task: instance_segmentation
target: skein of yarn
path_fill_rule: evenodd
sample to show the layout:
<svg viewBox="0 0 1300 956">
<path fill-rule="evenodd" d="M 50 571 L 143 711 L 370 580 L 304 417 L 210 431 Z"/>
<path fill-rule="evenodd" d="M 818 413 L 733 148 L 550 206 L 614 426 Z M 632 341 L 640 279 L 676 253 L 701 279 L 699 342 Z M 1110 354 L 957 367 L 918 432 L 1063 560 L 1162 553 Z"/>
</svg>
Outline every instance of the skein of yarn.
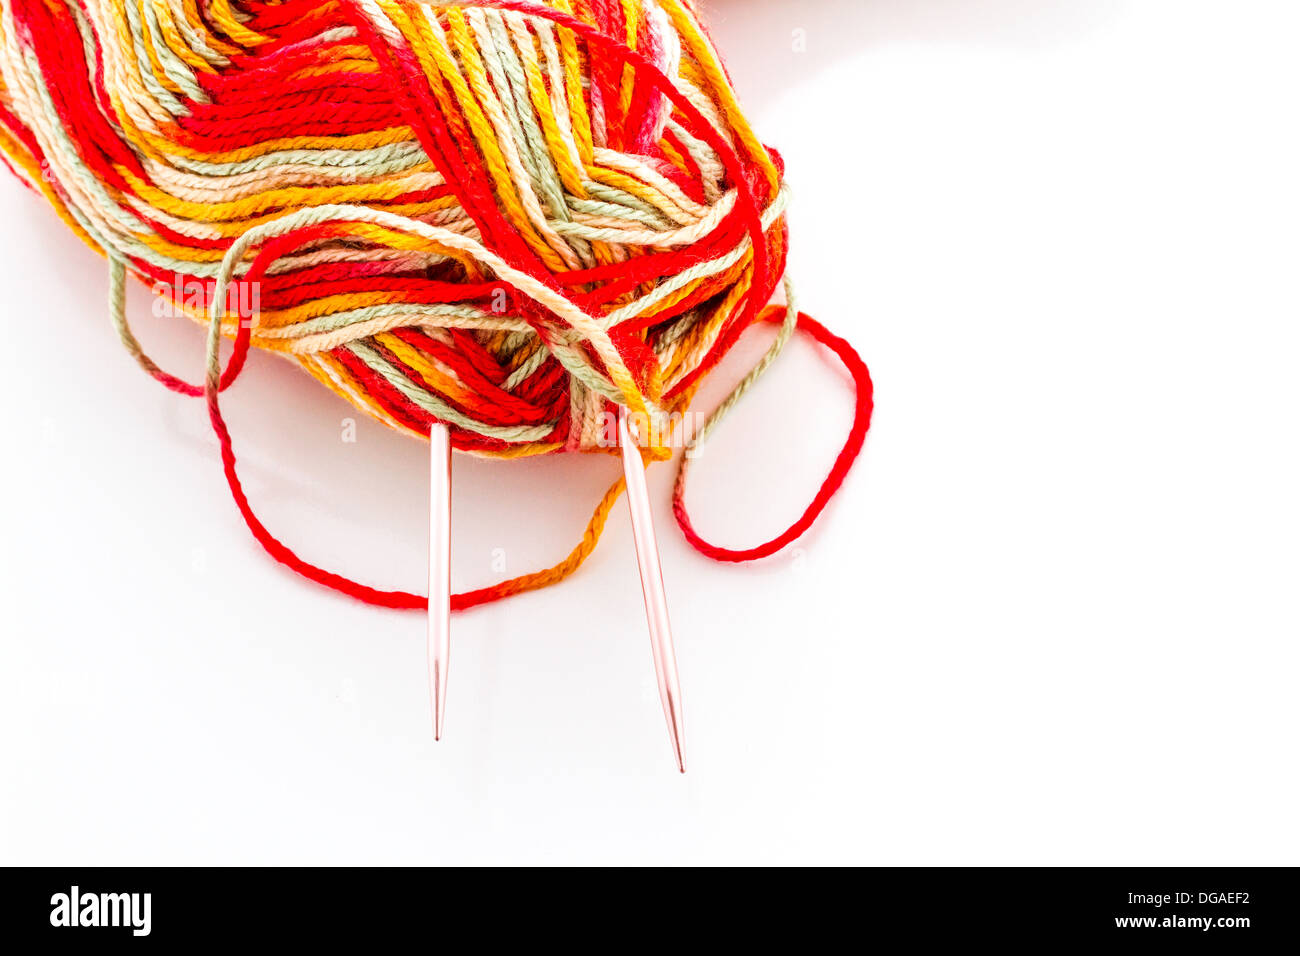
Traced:
<svg viewBox="0 0 1300 956">
<path fill-rule="evenodd" d="M 424 595 L 376 589 L 314 566 L 275 538 L 255 514 L 239 482 L 232 440 L 221 413 L 220 393 L 238 378 L 250 347 L 279 353 L 366 414 L 399 431 L 427 439 L 432 424 L 445 424 L 458 451 L 503 458 L 571 451 L 610 451 L 619 408 L 639 417 L 646 461 L 670 458 L 669 440 L 704 378 L 747 329 L 762 320 L 779 326 L 772 347 L 689 441 L 701 442 L 799 328 L 834 351 L 856 380 L 857 412 L 850 436 L 813 503 L 791 527 L 765 545 L 737 551 L 712 546 L 694 530 L 684 504 L 685 465 L 679 473 L 672 509 L 690 543 L 716 559 L 735 562 L 768 555 L 804 533 L 834 493 L 862 446 L 872 409 L 871 378 L 853 348 L 798 311 L 790 293 L 784 306 L 767 306 L 786 268 L 786 191 L 781 160 L 750 129 L 715 49 L 689 0 L 325 0 L 0 0 L 0 147 L 12 172 L 46 198 L 75 234 L 109 259 L 111 315 L 126 348 L 149 374 L 175 393 L 205 397 L 234 499 L 254 536 L 272 556 L 310 579 L 376 605 L 425 608 Z M 157 367 L 132 334 L 125 314 L 124 283 L 129 273 L 209 329 L 205 376 L 194 384 Z M 453 597 L 453 607 L 467 607 L 559 581 L 587 558 L 623 485 L 620 479 L 600 501 L 578 546 L 554 567 Z M 235 343 L 222 369 L 221 338 Z"/>
</svg>

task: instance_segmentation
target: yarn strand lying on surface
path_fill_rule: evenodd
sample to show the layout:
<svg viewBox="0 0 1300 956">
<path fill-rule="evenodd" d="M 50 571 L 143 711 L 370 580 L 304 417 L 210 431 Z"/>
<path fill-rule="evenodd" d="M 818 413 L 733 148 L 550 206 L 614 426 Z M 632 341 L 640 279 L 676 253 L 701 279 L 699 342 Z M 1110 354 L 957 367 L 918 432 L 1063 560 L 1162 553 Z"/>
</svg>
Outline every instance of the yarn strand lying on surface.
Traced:
<svg viewBox="0 0 1300 956">
<path fill-rule="evenodd" d="M 692 545 L 720 560 L 745 560 L 771 553 L 806 530 L 842 480 L 862 444 L 871 414 L 871 379 L 853 349 L 789 306 L 764 309 L 785 269 L 787 195 L 780 158 L 760 142 L 745 119 L 716 51 L 687 0 L 326 0 L 0 0 L 0 147 L 14 173 L 45 196 L 78 236 L 110 260 L 110 314 L 125 347 L 147 372 L 173 392 L 206 398 L 232 494 L 251 532 L 272 556 L 313 580 L 374 604 L 423 608 L 423 596 L 371 588 L 312 565 L 276 539 L 255 515 L 237 477 L 235 452 L 220 409 L 220 393 L 238 378 L 250 347 L 280 353 L 363 412 L 399 431 L 426 438 L 432 422 L 447 423 L 456 449 L 493 458 L 608 449 L 601 426 L 620 405 L 656 424 L 643 454 L 647 461 L 667 459 L 674 420 L 745 329 L 762 319 L 781 322 L 775 344 L 693 440 L 700 442 L 799 327 L 835 351 L 856 379 L 858 402 L 854 431 L 806 515 L 770 544 L 743 552 L 714 548 L 696 535 L 683 504 L 684 460 L 673 511 Z M 195 385 L 157 367 L 129 329 L 123 298 L 130 273 L 209 329 L 206 376 Z M 623 486 L 620 480 L 603 496 L 578 546 L 556 566 L 453 598 L 461 608 L 552 583 L 573 572 L 590 553 Z M 235 340 L 226 368 L 219 367 L 222 337 Z"/>
</svg>

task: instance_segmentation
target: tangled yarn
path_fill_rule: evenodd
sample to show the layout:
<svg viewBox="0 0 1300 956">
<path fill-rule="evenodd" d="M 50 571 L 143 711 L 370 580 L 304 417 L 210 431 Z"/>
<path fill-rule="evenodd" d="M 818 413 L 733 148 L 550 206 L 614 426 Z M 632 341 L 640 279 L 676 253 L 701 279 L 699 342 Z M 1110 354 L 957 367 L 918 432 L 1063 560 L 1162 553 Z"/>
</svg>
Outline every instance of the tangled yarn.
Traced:
<svg viewBox="0 0 1300 956">
<path fill-rule="evenodd" d="M 17 176 L 45 196 L 77 236 L 110 260 L 110 310 L 124 344 L 146 371 L 174 391 L 206 398 L 234 498 L 251 530 L 272 556 L 314 580 L 379 605 L 423 608 L 423 596 L 367 587 L 307 563 L 279 541 L 257 519 L 241 487 L 218 396 L 239 375 L 250 346 L 281 354 L 362 411 L 397 430 L 424 437 L 434 421 L 449 425 L 455 449 L 493 457 L 607 449 L 609 411 L 623 407 L 651 424 L 645 459 L 669 458 L 668 436 L 705 376 L 758 318 L 780 324 L 774 345 L 720 411 L 754 381 L 798 326 L 836 351 L 856 378 L 859 408 L 854 430 L 817 500 L 784 536 L 748 552 L 713 548 L 696 535 L 684 508 L 682 471 L 673 510 L 692 544 L 725 561 L 761 557 L 802 533 L 835 491 L 861 445 L 871 410 L 870 378 L 854 351 L 794 308 L 764 308 L 785 270 L 787 194 L 780 157 L 760 143 L 741 112 L 727 75 L 689 0 L 282 0 L 0 0 L 0 146 Z M 130 273 L 209 329 L 206 377 L 195 385 L 160 369 L 146 354 L 127 325 L 123 288 Z M 459 608 L 551 583 L 573 571 L 592 550 L 622 482 L 606 493 L 577 548 L 555 567 L 454 597 Z M 234 339 L 234 352 L 221 368 L 221 338 Z"/>
</svg>

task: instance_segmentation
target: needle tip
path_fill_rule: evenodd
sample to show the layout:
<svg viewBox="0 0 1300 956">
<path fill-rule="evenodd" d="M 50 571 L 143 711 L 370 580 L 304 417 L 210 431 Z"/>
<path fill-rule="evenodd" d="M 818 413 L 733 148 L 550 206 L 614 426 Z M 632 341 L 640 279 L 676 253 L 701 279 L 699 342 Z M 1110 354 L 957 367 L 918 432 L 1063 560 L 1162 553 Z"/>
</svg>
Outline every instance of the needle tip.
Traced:
<svg viewBox="0 0 1300 956">
<path fill-rule="evenodd" d="M 445 707 L 445 699 L 444 684 L 440 666 L 436 662 L 432 679 L 433 714 L 434 736 L 435 741 L 440 741 L 443 731 Z"/>
<path fill-rule="evenodd" d="M 669 727 L 674 757 L 680 773 L 685 773 L 681 724 L 681 715 L 676 705 L 675 699 L 670 697 L 665 702 L 665 708 L 669 721 Z"/>
</svg>

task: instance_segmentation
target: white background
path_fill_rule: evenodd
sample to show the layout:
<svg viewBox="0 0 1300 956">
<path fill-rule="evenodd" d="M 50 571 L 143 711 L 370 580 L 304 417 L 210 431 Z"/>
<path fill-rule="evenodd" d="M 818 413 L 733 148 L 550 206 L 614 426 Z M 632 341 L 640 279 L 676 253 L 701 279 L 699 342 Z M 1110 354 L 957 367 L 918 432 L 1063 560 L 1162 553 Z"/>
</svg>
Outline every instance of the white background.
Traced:
<svg viewBox="0 0 1300 956">
<path fill-rule="evenodd" d="M 757 131 L 785 154 L 794 191 L 792 269 L 807 310 L 856 343 L 878 381 L 878 414 L 863 457 L 819 526 L 795 550 L 753 567 L 715 565 L 688 549 L 668 514 L 669 467 L 651 471 L 686 704 L 688 774 L 674 773 L 656 695 L 626 511 L 621 503 L 595 556 L 564 585 L 456 617 L 446 739 L 430 738 L 421 616 L 369 609 L 295 579 L 258 550 L 229 500 L 202 404 L 163 392 L 120 350 L 105 311 L 106 266 L 12 180 L 0 185 L 3 556 L 0 691 L 0 858 L 9 863 L 811 863 L 1294 864 L 1297 860 L 1298 402 L 1296 267 L 1300 9 L 1293 3 L 1169 0 L 712 0 L 711 23 Z M 259 355 L 225 402 L 250 495 L 271 528 L 308 558 L 382 586 L 423 589 L 426 544 L 425 447 L 361 420 L 355 445 L 339 440 L 351 409 L 280 360 Z M 771 536 L 801 510 L 842 441 L 852 398 L 846 377 L 806 341 L 796 341 L 699 462 L 688 499 L 705 534 L 736 547 Z M 455 584 L 490 584 L 495 548 L 512 574 L 549 564 L 569 549 L 618 462 L 586 456 L 507 463 L 456 460 Z M 195 379 L 203 362 L 199 329 L 151 317 L 148 291 L 134 286 L 129 302 L 137 333 L 164 366 Z M 702 408 L 744 367 L 739 357 L 719 372 Z"/>
</svg>

